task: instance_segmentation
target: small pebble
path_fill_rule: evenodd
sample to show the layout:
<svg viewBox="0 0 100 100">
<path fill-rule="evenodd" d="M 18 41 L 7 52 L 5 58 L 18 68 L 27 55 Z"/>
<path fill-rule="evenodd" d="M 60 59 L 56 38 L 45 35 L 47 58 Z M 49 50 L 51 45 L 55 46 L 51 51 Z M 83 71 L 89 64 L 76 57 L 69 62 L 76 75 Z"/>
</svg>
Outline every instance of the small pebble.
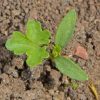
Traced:
<svg viewBox="0 0 100 100">
<path fill-rule="evenodd" d="M 50 73 L 51 69 L 50 65 L 45 65 L 46 72 L 47 71 L 49 71 Z"/>
<path fill-rule="evenodd" d="M 5 73 L 9 73 L 9 70 L 10 66 L 9 65 L 5 65 L 3 68 L 3 72 Z"/>
<path fill-rule="evenodd" d="M 17 57 L 13 58 L 12 63 L 13 66 L 19 68 L 17 69 L 22 69 L 23 67 L 24 62 L 23 59 L 19 58 L 15 58 Z"/>
<path fill-rule="evenodd" d="M 74 53 L 74 55 L 75 55 L 85 60 L 89 59 L 88 58 L 88 54 L 85 48 L 79 45 L 78 45 Z"/>
<path fill-rule="evenodd" d="M 50 89 L 49 92 L 50 95 L 54 95 L 54 90 L 52 89 Z"/>
<path fill-rule="evenodd" d="M 67 76 L 63 75 L 62 79 L 62 83 L 67 84 L 69 83 Z"/>
<path fill-rule="evenodd" d="M 31 71 L 28 69 L 24 69 L 21 74 L 21 78 L 24 80 L 28 80 L 31 76 Z"/>
<path fill-rule="evenodd" d="M 69 97 L 67 97 L 67 100 L 71 100 L 71 98 Z"/>
<path fill-rule="evenodd" d="M 38 66 L 32 70 L 32 75 L 31 75 L 33 79 L 38 79 L 43 71 L 43 66 Z"/>
<path fill-rule="evenodd" d="M 51 76 L 54 81 L 55 85 L 58 86 L 59 86 L 60 82 L 59 80 L 61 76 L 60 72 L 53 69 L 52 69 L 50 73 Z"/>
<path fill-rule="evenodd" d="M 11 75 L 15 78 L 19 78 L 17 77 L 19 76 L 17 71 L 15 70 L 14 70 Z"/>
</svg>

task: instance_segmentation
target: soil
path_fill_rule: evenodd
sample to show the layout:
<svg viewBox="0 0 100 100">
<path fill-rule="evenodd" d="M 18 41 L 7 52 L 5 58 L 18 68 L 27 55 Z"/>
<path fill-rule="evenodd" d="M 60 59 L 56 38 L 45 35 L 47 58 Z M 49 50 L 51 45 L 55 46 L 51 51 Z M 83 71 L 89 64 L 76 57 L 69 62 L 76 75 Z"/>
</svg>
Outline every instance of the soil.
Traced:
<svg viewBox="0 0 100 100">
<path fill-rule="evenodd" d="M 52 33 L 52 42 L 55 35 L 57 27 L 63 17 L 70 9 L 75 8 L 77 12 L 78 16 L 75 34 L 74 35 L 72 39 L 64 51 L 65 56 L 66 55 L 71 55 L 71 59 L 72 59 L 81 66 L 88 73 L 90 80 L 92 80 L 98 92 L 98 93 L 100 97 L 100 1 L 98 0 L 1 0 L 0 3 L 0 100 L 96 100 L 95 97 L 91 91 L 88 86 L 88 81 L 86 82 L 80 82 L 73 80 L 72 80 L 66 76 L 62 75 L 53 65 L 49 60 L 44 62 L 43 65 L 40 65 L 36 68 L 32 70 L 29 69 L 25 62 L 26 57 L 24 55 L 20 56 L 17 56 L 12 53 L 5 48 L 5 43 L 7 39 L 11 34 L 12 32 L 16 30 L 24 32 L 25 30 L 25 25 L 28 19 L 35 19 L 41 22 L 41 23 L 44 29 L 45 28 L 49 29 Z M 86 60 L 78 57 L 74 55 L 73 51 L 75 50 L 78 44 L 79 44 L 87 50 L 88 55 L 88 59 Z M 75 90 L 71 84 L 72 83 L 78 84 L 78 88 L 76 89 Z"/>
</svg>

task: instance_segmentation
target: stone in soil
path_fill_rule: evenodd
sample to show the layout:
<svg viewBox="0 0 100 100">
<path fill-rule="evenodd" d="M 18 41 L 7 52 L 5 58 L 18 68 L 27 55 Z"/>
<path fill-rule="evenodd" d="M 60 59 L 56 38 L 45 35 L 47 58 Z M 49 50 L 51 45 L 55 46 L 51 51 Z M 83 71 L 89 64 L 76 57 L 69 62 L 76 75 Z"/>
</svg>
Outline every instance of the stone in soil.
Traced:
<svg viewBox="0 0 100 100">
<path fill-rule="evenodd" d="M 23 59 L 22 59 L 19 57 L 14 57 L 12 61 L 12 66 L 19 68 L 17 69 L 22 69 L 23 67 L 24 62 Z"/>
<path fill-rule="evenodd" d="M 51 77 L 54 81 L 54 83 L 56 87 L 60 85 L 60 81 L 59 81 L 61 76 L 60 72 L 56 71 L 57 70 L 52 69 L 50 73 Z"/>
<path fill-rule="evenodd" d="M 31 72 L 29 68 L 28 69 L 24 69 L 21 73 L 21 76 L 22 80 L 29 80 L 31 76 L 32 73 Z"/>
<path fill-rule="evenodd" d="M 18 76 L 18 71 L 12 67 L 11 67 L 7 65 L 5 65 L 3 69 L 3 73 L 4 72 L 7 74 L 11 75 L 16 78 L 18 78 L 19 74 Z"/>
<path fill-rule="evenodd" d="M 88 54 L 85 48 L 79 45 L 78 45 L 74 53 L 74 55 L 75 55 L 83 59 L 87 60 L 88 58 Z"/>
<path fill-rule="evenodd" d="M 37 66 L 37 67 L 32 69 L 32 74 L 31 75 L 32 79 L 36 79 L 35 80 L 39 79 L 41 74 L 43 71 L 43 66 L 39 65 L 41 66 Z"/>
</svg>

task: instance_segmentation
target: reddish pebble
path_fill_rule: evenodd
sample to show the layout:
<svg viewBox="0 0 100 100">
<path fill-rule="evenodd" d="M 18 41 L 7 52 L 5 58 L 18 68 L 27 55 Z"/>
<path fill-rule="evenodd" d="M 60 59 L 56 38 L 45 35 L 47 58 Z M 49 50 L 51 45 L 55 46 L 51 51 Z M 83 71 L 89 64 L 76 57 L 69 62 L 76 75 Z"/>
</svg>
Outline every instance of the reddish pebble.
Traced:
<svg viewBox="0 0 100 100">
<path fill-rule="evenodd" d="M 75 55 L 85 60 L 89 59 L 88 58 L 88 55 L 86 49 L 83 47 L 79 45 L 78 45 L 74 53 L 74 55 Z"/>
</svg>

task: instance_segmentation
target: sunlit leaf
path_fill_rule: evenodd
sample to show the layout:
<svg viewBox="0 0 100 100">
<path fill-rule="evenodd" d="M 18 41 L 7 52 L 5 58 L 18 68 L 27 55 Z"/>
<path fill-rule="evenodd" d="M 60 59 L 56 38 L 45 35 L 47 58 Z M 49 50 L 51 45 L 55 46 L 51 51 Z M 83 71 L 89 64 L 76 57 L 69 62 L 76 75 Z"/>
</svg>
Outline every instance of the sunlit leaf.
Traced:
<svg viewBox="0 0 100 100">
<path fill-rule="evenodd" d="M 65 17 L 64 17 L 59 26 L 57 30 L 56 36 L 55 39 L 55 44 L 61 46 L 59 47 L 64 48 L 71 38 L 75 28 L 76 20 L 76 16 L 77 18 L 75 10 L 70 10 L 72 11 L 69 11 Z"/>
<path fill-rule="evenodd" d="M 44 58 L 48 58 L 49 55 L 47 51 L 46 50 L 46 44 L 47 46 L 49 42 L 50 32 L 46 30 L 42 30 L 41 27 L 40 23 L 36 21 L 32 20 L 29 20 L 27 24 L 27 27 L 26 34 L 24 34 L 20 32 L 17 31 L 13 32 L 13 33 L 10 39 L 7 40 L 6 44 L 6 48 L 11 51 L 12 51 L 16 54 L 18 55 L 25 54 L 27 55 L 27 64 L 31 67 L 35 66 L 41 63 L 42 63 L 42 62 Z"/>
</svg>

